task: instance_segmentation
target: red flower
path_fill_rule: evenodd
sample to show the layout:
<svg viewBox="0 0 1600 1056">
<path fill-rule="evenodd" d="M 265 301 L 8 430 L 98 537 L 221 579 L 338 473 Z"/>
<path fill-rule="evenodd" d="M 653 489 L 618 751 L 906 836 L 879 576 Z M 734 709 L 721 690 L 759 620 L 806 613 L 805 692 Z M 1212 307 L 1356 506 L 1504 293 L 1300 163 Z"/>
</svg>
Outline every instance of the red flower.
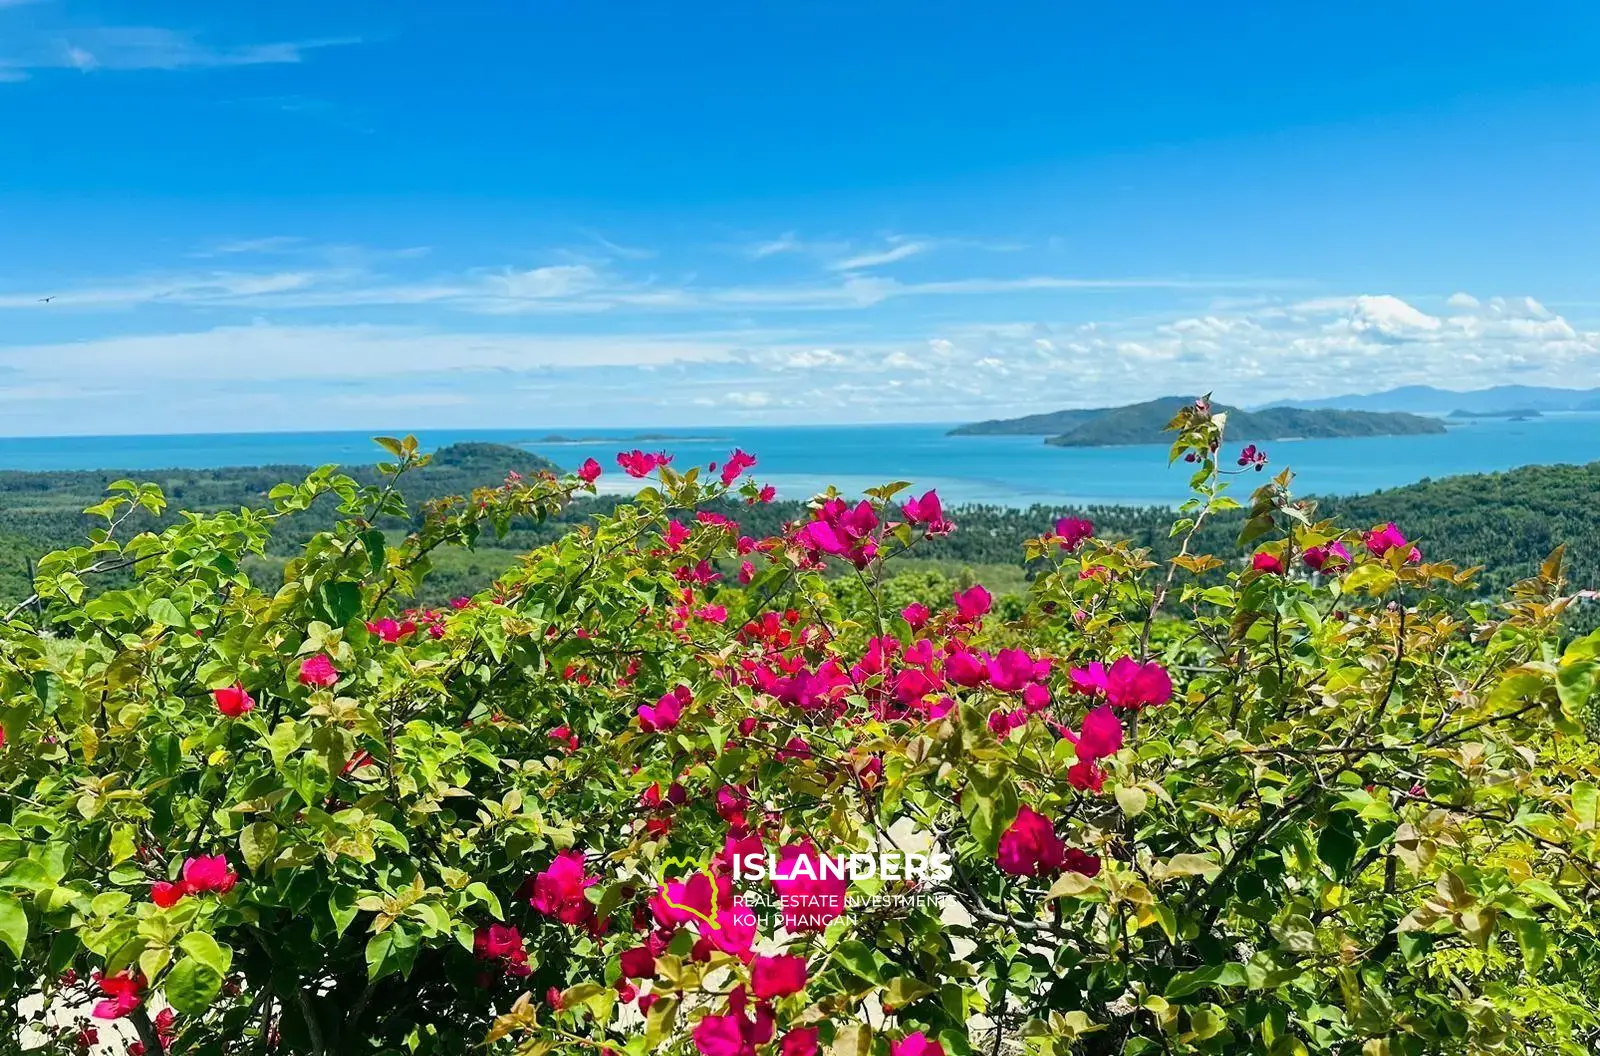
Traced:
<svg viewBox="0 0 1600 1056">
<path fill-rule="evenodd" d="M 819 1030 L 813 1027 L 802 1027 L 792 1029 L 783 1036 L 779 1043 L 779 1056 L 816 1056 L 819 1050 Z"/>
<path fill-rule="evenodd" d="M 317 653 L 302 661 L 297 677 L 300 683 L 309 686 L 325 688 L 333 686 L 339 681 L 340 675 L 329 657 L 323 653 Z"/>
<path fill-rule="evenodd" d="M 592 484 L 602 475 L 602 466 L 592 457 L 586 460 L 578 471 L 578 477 L 586 483 Z"/>
<path fill-rule="evenodd" d="M 224 716 L 230 718 L 238 718 L 251 711 L 254 706 L 254 700 L 244 689 L 241 683 L 236 683 L 233 687 L 213 689 L 212 693 L 217 710 Z"/>
<path fill-rule="evenodd" d="M 188 859 L 183 865 L 183 882 L 190 893 L 225 893 L 232 890 L 239 878 L 229 867 L 225 855 L 203 856 Z"/>
<path fill-rule="evenodd" d="M 597 882 L 599 877 L 585 874 L 584 854 L 577 850 L 560 852 L 548 868 L 533 878 L 531 903 L 537 911 L 568 924 L 585 924 L 593 916 L 593 908 L 584 895 L 585 889 Z"/>
<path fill-rule="evenodd" d="M 1101 859 L 1078 848 L 1070 848 L 1065 851 L 1064 866 L 1066 870 L 1078 873 L 1090 877 L 1094 877 L 1098 875 L 1101 869 Z"/>
<path fill-rule="evenodd" d="M 126 969 L 111 976 L 99 976 L 96 981 L 105 998 L 94 1005 L 92 1015 L 96 1018 L 111 1020 L 123 1018 L 142 1005 L 142 993 L 146 984 L 144 976 L 136 970 Z"/>
<path fill-rule="evenodd" d="M 1326 545 L 1308 547 L 1303 554 L 1303 559 L 1307 566 L 1316 571 L 1333 570 L 1349 565 L 1351 555 L 1341 542 L 1336 540 Z"/>
<path fill-rule="evenodd" d="M 1365 533 L 1363 540 L 1367 550 L 1375 557 L 1382 557 L 1391 550 L 1407 547 L 1409 544 L 1393 521 Z M 1409 564 L 1421 561 L 1420 549 L 1411 544 L 1406 559 Z"/>
<path fill-rule="evenodd" d="M 1059 872 L 1063 866 L 1065 850 L 1050 821 L 1027 806 L 1022 805 L 1016 818 L 1001 837 L 997 854 L 998 865 L 1007 874 L 1022 876 L 1034 876 Z"/>
<path fill-rule="evenodd" d="M 929 490 L 920 499 L 914 498 L 906 502 L 902 509 L 909 523 L 925 525 L 927 536 L 934 537 L 947 535 L 954 530 L 954 525 L 945 519 L 941 501 L 934 490 Z"/>
<path fill-rule="evenodd" d="M 931 618 L 930 610 L 923 604 L 914 602 L 904 608 L 901 612 L 902 617 L 914 632 L 924 628 Z"/>
<path fill-rule="evenodd" d="M 1264 551 L 1258 551 L 1253 554 L 1252 561 L 1252 569 L 1260 573 L 1282 575 L 1285 570 L 1283 562 L 1277 555 Z"/>
<path fill-rule="evenodd" d="M 176 882 L 158 881 L 152 884 L 150 893 L 151 901 L 160 908 L 164 909 L 169 908 L 177 903 L 189 893 L 187 885 L 182 881 Z"/>
<path fill-rule="evenodd" d="M 756 956 L 751 965 L 752 990 L 756 997 L 765 1000 L 781 997 L 796 993 L 804 988 L 808 979 L 806 958 L 796 955 Z"/>
</svg>

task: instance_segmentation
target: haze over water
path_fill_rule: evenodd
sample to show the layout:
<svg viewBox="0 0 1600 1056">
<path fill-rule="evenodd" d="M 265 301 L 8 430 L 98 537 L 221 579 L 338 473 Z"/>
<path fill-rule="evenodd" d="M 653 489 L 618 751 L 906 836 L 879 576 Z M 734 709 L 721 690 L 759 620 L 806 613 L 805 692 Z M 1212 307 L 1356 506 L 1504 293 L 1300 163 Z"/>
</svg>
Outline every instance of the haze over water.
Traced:
<svg viewBox="0 0 1600 1056">
<path fill-rule="evenodd" d="M 950 437 L 936 424 L 749 428 L 560 430 L 575 443 L 540 443 L 551 430 L 417 430 L 425 449 L 471 439 L 518 445 L 570 468 L 593 456 L 607 468 L 601 484 L 620 491 L 634 484 L 616 467 L 615 454 L 622 446 L 672 451 L 678 468 L 720 460 L 736 445 L 758 456 L 757 478 L 776 485 L 782 498 L 804 498 L 832 483 L 849 492 L 896 479 L 938 489 L 947 502 L 1024 506 L 1036 503 L 1173 503 L 1184 498 L 1188 466 L 1167 466 L 1165 446 L 1059 448 L 1046 446 L 1040 437 Z M 1528 464 L 1583 463 L 1600 459 L 1600 414 L 1563 414 L 1527 421 L 1479 420 L 1452 426 L 1445 435 L 1268 442 L 1269 472 L 1292 466 L 1298 493 L 1351 494 L 1412 483 L 1423 478 L 1508 469 Z M 0 438 L 0 470 L 211 468 L 243 465 L 377 462 L 381 453 L 364 431 L 40 438 Z M 682 439 L 617 442 L 638 433 L 673 434 Z M 1239 479 L 1238 492 L 1255 486 L 1256 473 Z"/>
</svg>

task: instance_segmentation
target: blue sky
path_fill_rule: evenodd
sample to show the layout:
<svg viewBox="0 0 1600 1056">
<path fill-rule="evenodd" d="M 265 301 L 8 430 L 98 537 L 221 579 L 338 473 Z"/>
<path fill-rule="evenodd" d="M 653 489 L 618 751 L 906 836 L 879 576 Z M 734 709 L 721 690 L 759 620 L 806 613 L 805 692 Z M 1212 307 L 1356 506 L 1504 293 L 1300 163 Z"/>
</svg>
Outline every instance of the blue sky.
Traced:
<svg viewBox="0 0 1600 1056">
<path fill-rule="evenodd" d="M 236 4 L 0 0 L 0 435 L 268 429 L 958 420 L 1209 389 L 1237 403 L 1429 381 L 1463 388 L 1505 381 L 1600 386 L 1600 5 L 1589 3 L 1106 4 L 929 2 L 609 4 L 512 0 Z"/>
</svg>

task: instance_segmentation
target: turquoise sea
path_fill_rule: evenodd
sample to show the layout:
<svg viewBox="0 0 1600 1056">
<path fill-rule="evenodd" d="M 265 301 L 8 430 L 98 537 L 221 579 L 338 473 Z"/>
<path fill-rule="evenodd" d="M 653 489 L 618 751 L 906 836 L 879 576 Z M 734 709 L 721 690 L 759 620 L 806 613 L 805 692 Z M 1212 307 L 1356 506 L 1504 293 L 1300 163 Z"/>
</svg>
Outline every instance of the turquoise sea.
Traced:
<svg viewBox="0 0 1600 1056">
<path fill-rule="evenodd" d="M 757 476 L 777 486 L 781 497 L 808 497 L 831 482 L 850 492 L 898 478 L 938 489 L 947 502 L 1024 506 L 1034 503 L 1173 503 L 1183 498 L 1187 477 L 1183 463 L 1169 469 L 1164 446 L 1075 449 L 1047 447 L 1039 437 L 948 437 L 946 425 L 914 425 L 650 429 L 560 430 L 577 443 L 536 443 L 552 430 L 418 430 L 419 440 L 429 448 L 467 439 L 521 445 L 570 468 L 592 455 L 607 467 L 602 483 L 620 489 L 631 484 L 615 466 L 616 450 L 635 446 L 674 452 L 679 467 L 721 459 L 735 445 L 758 456 Z M 1273 442 L 1264 445 L 1271 460 L 1267 472 L 1293 467 L 1299 493 L 1352 494 L 1455 474 L 1508 469 L 1527 464 L 1600 461 L 1600 414 L 1562 414 L 1521 422 L 1480 419 L 1452 426 L 1447 435 Z M 242 465 L 376 462 L 381 452 L 369 439 L 377 431 L 31 438 L 0 438 L 0 470 L 203 468 Z M 618 442 L 639 433 L 671 435 L 676 439 Z M 1239 490 L 1256 483 L 1252 473 Z"/>
</svg>

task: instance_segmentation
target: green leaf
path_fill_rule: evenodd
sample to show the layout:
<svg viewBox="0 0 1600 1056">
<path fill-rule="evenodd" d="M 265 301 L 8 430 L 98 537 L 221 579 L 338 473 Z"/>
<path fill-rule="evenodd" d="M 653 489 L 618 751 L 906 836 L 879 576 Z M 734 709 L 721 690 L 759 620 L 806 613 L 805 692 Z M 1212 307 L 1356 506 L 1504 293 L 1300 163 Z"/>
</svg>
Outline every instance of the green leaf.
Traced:
<svg viewBox="0 0 1600 1056">
<path fill-rule="evenodd" d="M 1130 818 L 1136 817 L 1144 812 L 1148 806 L 1149 796 L 1144 790 L 1136 786 L 1124 786 L 1116 789 L 1115 794 L 1116 801 L 1124 814 Z"/>
<path fill-rule="evenodd" d="M 1247 976 L 1244 964 L 1226 963 L 1178 973 L 1174 975 L 1162 995 L 1170 999 L 1177 999 L 1207 988 L 1236 986 L 1242 987 L 1247 985 Z"/>
<path fill-rule="evenodd" d="M 278 840 L 278 828 L 270 822 L 256 822 L 244 827 L 240 832 L 239 841 L 242 855 L 251 872 L 259 874 L 263 865 L 270 860 L 276 848 Z"/>
<path fill-rule="evenodd" d="M 996 851 L 1001 835 L 1015 821 L 1020 805 L 1015 786 L 1002 769 L 987 767 L 973 771 L 962 795 L 961 808 L 968 821 L 970 830 L 984 856 L 992 856 Z"/>
<path fill-rule="evenodd" d="M 157 597 L 151 601 L 147 607 L 147 614 L 152 621 L 173 628 L 181 628 L 187 626 L 187 619 L 174 602 L 165 597 Z"/>
<path fill-rule="evenodd" d="M 841 943 L 835 952 L 834 958 L 859 977 L 870 982 L 878 982 L 879 974 L 876 960 L 870 948 L 858 940 L 848 940 Z"/>
<path fill-rule="evenodd" d="M 231 950 L 221 945 L 210 935 L 204 932 L 191 932 L 180 940 L 179 945 L 184 951 L 220 976 L 225 975 L 231 966 L 232 956 Z"/>
<path fill-rule="evenodd" d="M 934 987 L 923 981 L 910 976 L 897 976 L 889 981 L 884 991 L 882 999 L 884 1004 L 897 1010 L 902 1009 L 916 1000 L 934 992 Z"/>
<path fill-rule="evenodd" d="M 19 962 L 29 934 L 29 923 L 24 907 L 15 897 L 9 894 L 0 893 L 0 940 L 12 953 Z"/>
<path fill-rule="evenodd" d="M 1556 677 L 1557 694 L 1563 706 L 1569 714 L 1577 714 L 1583 709 L 1595 691 L 1597 678 L 1600 674 L 1600 664 L 1592 660 L 1566 664 L 1558 669 Z"/>
<path fill-rule="evenodd" d="M 189 1015 L 200 1015 L 207 1011 L 220 992 L 224 977 L 210 966 L 194 956 L 187 956 L 180 960 L 165 978 L 163 989 L 167 1000 L 176 1011 Z"/>
</svg>

